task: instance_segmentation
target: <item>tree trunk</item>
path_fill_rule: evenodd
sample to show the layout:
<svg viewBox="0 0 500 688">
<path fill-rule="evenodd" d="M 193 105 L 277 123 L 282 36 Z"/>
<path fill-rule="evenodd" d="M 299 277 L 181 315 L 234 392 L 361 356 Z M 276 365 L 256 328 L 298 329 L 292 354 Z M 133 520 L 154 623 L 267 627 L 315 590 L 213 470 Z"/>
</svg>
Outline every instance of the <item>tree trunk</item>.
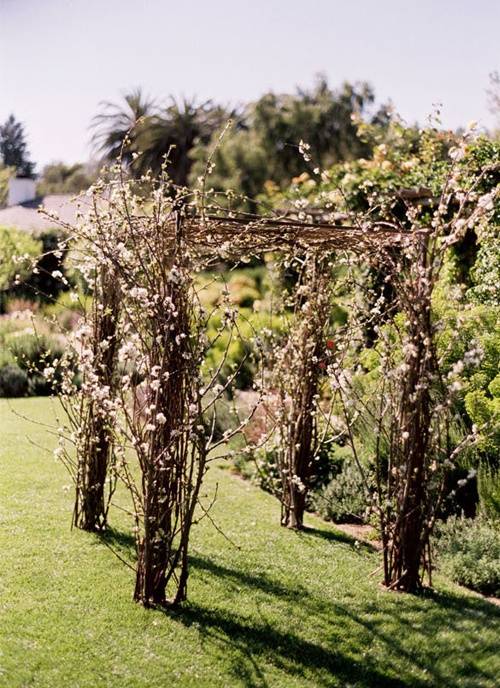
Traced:
<svg viewBox="0 0 500 688">
<path fill-rule="evenodd" d="M 330 314 L 329 266 L 327 260 L 312 254 L 308 259 L 299 280 L 296 296 L 295 311 L 296 320 L 278 369 L 278 376 L 281 377 L 283 422 L 280 430 L 281 454 L 280 462 L 281 478 L 281 524 L 285 527 L 299 530 L 304 527 L 304 516 L 317 444 L 316 406 L 319 397 L 320 373 L 326 347 L 325 336 Z M 306 297 L 302 293 L 301 285 L 307 285 Z"/>
<path fill-rule="evenodd" d="M 429 486 L 426 484 L 432 405 L 429 387 L 431 367 L 433 363 L 427 348 L 423 343 L 423 339 L 432 340 L 432 327 L 430 319 L 430 294 L 426 297 L 427 293 L 425 284 L 419 298 L 410 312 L 410 327 L 408 352 L 405 357 L 406 377 L 401 397 L 400 408 L 400 425 L 399 430 L 402 434 L 400 466 L 402 474 L 397 498 L 398 504 L 398 512 L 392 536 L 389 571 L 386 568 L 386 583 L 389 587 L 406 592 L 416 592 L 422 587 L 423 559 L 428 537 L 425 525 Z"/>
<path fill-rule="evenodd" d="M 113 459 L 114 441 L 110 417 L 106 407 L 90 394 L 85 406 L 86 410 L 82 429 L 83 445 L 79 451 L 79 461 L 73 522 L 77 527 L 87 531 L 101 531 L 106 528 L 109 497 L 105 493 L 105 485 L 109 467 Z M 97 387 L 108 390 L 108 400 L 112 401 L 116 387 L 116 358 L 118 346 L 117 337 L 120 297 L 115 275 L 108 270 L 104 269 L 95 291 L 93 317 L 93 362 L 97 379 Z"/>
<path fill-rule="evenodd" d="M 283 526 L 292 529 L 299 530 L 303 529 L 305 508 L 305 492 L 301 492 L 295 484 L 291 484 L 289 487 L 288 493 L 285 498 L 282 510 L 282 520 L 281 522 Z"/>
<path fill-rule="evenodd" d="M 84 474 L 78 480 L 74 520 L 76 527 L 86 531 L 94 532 L 105 530 L 107 521 L 107 506 L 105 496 L 105 484 L 112 450 L 104 420 L 98 416 L 95 420 L 94 430 L 97 440 L 91 442 L 86 454 L 85 461 L 81 468 Z"/>
</svg>

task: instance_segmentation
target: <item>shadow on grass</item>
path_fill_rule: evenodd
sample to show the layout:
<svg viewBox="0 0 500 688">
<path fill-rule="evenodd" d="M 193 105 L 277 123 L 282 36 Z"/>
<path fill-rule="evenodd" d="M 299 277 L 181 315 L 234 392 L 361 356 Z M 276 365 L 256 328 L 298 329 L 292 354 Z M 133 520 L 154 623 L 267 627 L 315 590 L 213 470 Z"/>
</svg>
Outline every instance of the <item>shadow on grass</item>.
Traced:
<svg viewBox="0 0 500 688">
<path fill-rule="evenodd" d="M 343 532 L 339 530 L 329 530 L 310 527 L 306 527 L 302 530 L 297 532 L 297 536 L 306 538 L 309 536 L 335 543 L 349 544 L 355 549 L 371 552 L 378 551 L 375 545 L 365 541 L 358 541 L 355 537 Z"/>
<path fill-rule="evenodd" d="M 174 614 L 186 626 L 196 625 L 204 641 L 217 644 L 226 657 L 231 656 L 232 672 L 246 687 L 267 687 L 262 665 L 272 666 L 292 678 L 320 686 L 336 685 L 363 688 L 446 686 L 480 687 L 496 685 L 495 659 L 498 648 L 495 632 L 477 638 L 477 628 L 500 625 L 500 612 L 480 598 L 465 598 L 446 593 L 429 591 L 423 596 L 404 596 L 388 592 L 382 600 L 361 598 L 346 604 L 306 591 L 302 586 L 292 589 L 264 573 L 255 575 L 217 563 L 199 556 L 191 558 L 192 568 L 218 580 L 229 602 L 234 593 L 223 581 L 236 583 L 240 599 L 245 596 L 254 613 L 250 617 L 232 613 L 229 603 L 226 609 L 214 609 L 191 603 Z M 279 622 L 267 623 L 260 612 L 261 603 L 268 614 L 275 603 Z M 477 665 L 478 644 L 489 668 L 483 672 Z M 456 637 L 449 638 L 450 631 L 461 634 L 461 648 L 455 647 Z M 311 627 L 321 642 L 304 637 Z M 282 605 L 288 601 L 294 604 L 288 611 Z M 475 629 L 467 628 L 473 622 Z"/>
<path fill-rule="evenodd" d="M 121 558 L 129 561 L 133 563 L 136 558 L 135 538 L 131 533 L 123 531 L 113 527 L 108 526 L 106 530 L 101 533 L 95 534 L 96 539 L 96 543 L 100 543 L 105 545 Z"/>
<path fill-rule="evenodd" d="M 312 591 L 298 580 L 294 586 L 264 571 L 252 572 L 245 560 L 240 567 L 193 554 L 190 558 L 191 573 L 204 581 L 223 601 L 222 605 L 209 607 L 189 602 L 181 610 L 161 612 L 185 625 L 197 628 L 202 641 L 218 649 L 222 661 L 234 677 L 234 684 L 255 688 L 271 688 L 276 671 L 295 682 L 318 686 L 352 686 L 358 688 L 419 688 L 457 686 L 464 688 L 483 688 L 496 686 L 500 610 L 480 598 L 464 597 L 448 592 L 428 590 L 418 597 L 387 592 L 367 597 L 366 590 L 354 596 L 351 588 L 339 601 L 330 595 Z M 135 543 L 133 535 L 111 527 L 97 539 L 132 561 L 135 555 Z M 354 546 L 354 539 L 344 533 L 310 528 L 297 535 L 307 541 L 310 536 Z M 480 655 L 487 670 L 482 670 L 476 663 Z M 460 637 L 460 648 L 455 646 Z"/>
<path fill-rule="evenodd" d="M 229 647 L 236 656 L 232 672 L 245 686 L 260 687 L 271 685 L 267 682 L 259 664 L 262 660 L 292 677 L 310 681 L 313 673 L 315 683 L 319 686 L 333 685 L 333 678 L 342 685 L 377 686 L 388 688 L 399 688 L 405 684 L 398 679 L 390 678 L 386 674 L 367 664 L 360 664 L 341 651 L 329 647 L 326 638 L 324 646 L 302 638 L 294 632 L 280 630 L 262 621 L 249 621 L 239 616 L 226 614 L 218 610 L 212 610 L 196 605 L 190 605 L 175 615 L 187 626 L 197 624 L 203 637 Z"/>
<path fill-rule="evenodd" d="M 305 588 L 299 585 L 295 588 L 281 584 L 265 574 L 251 574 L 244 571 L 231 568 L 200 556 L 194 555 L 190 557 L 190 563 L 194 570 L 204 571 L 218 578 L 230 579 L 239 586 L 244 585 L 248 590 L 255 588 L 275 597 L 287 599 L 291 601 L 296 600 L 300 600 L 309 594 Z"/>
</svg>

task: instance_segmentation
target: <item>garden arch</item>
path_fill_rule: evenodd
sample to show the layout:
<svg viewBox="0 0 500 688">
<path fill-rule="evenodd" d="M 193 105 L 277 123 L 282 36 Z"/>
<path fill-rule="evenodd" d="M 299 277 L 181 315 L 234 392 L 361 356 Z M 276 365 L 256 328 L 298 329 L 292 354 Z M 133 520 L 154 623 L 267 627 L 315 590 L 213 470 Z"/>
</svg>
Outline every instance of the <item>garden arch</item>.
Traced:
<svg viewBox="0 0 500 688">
<path fill-rule="evenodd" d="M 125 307 L 130 331 L 134 332 L 147 360 L 148 391 L 130 415 L 122 405 L 142 472 L 141 487 L 130 484 L 134 498 L 140 506 L 136 512 L 138 560 L 135 599 L 145 604 L 176 605 L 186 597 L 189 535 L 212 443 L 203 426 L 203 415 L 207 407 L 199 391 L 203 354 L 187 334 L 196 321 L 196 338 L 202 339 L 204 324 L 198 317 L 191 294 L 193 267 L 208 266 L 220 257 L 236 261 L 268 252 L 308 255 L 301 284 L 308 285 L 309 312 L 281 364 L 296 371 L 292 387 L 282 393 L 292 399 L 284 441 L 282 507 L 282 525 L 293 528 L 302 528 L 304 505 L 302 485 L 308 479 L 315 428 L 313 409 L 318 390 L 317 359 L 328 317 L 326 262 L 324 256 L 343 249 L 369 259 L 380 253 L 387 255 L 415 236 L 384 222 L 351 226 L 321 222 L 305 222 L 291 217 L 271 218 L 221 211 L 213 213 L 191 212 L 190 207 L 176 207 L 166 215 L 132 212 L 122 198 L 119 212 L 102 211 L 96 203 L 90 225 L 95 228 L 91 236 L 82 236 L 98 257 L 98 272 L 106 277 L 95 312 L 97 326 L 93 335 L 100 337 L 102 315 L 109 314 L 109 298 L 129 294 Z M 107 469 L 99 463 L 109 460 L 110 453 L 94 442 L 94 453 L 85 444 L 77 476 L 88 475 L 85 482 L 76 485 L 81 498 L 103 488 L 102 477 Z M 94 340 L 94 377 L 99 385 L 105 372 L 109 389 L 109 357 L 103 366 L 101 351 L 120 349 L 113 332 L 105 343 Z M 146 409 L 154 409 L 155 422 L 136 421 Z M 107 410 L 92 408 L 90 414 L 107 418 Z M 81 421 L 94 429 L 95 423 L 88 413 Z M 81 238 L 83 223 L 76 232 Z M 112 445 L 111 432 L 106 439 Z"/>
</svg>

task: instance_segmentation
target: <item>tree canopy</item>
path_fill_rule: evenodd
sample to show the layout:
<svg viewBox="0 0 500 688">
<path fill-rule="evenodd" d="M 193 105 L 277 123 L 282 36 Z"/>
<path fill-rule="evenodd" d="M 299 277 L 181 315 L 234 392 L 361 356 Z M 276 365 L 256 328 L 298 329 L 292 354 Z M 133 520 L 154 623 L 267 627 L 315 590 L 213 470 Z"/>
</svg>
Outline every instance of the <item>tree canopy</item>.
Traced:
<svg viewBox="0 0 500 688">
<path fill-rule="evenodd" d="M 385 126 L 389 120 L 388 108 L 384 107 L 372 114 L 370 110 L 375 102 L 375 93 L 368 83 L 351 84 L 346 82 L 337 90 L 332 90 L 324 77 L 320 77 L 311 90 L 298 89 L 295 94 L 276 94 L 271 91 L 247 106 L 233 128 L 218 146 L 216 136 L 209 142 L 209 148 L 215 150 L 213 157 L 213 173 L 210 180 L 215 190 L 239 189 L 244 196 L 254 199 L 269 185 L 286 186 L 306 168 L 327 167 L 335 163 L 368 155 L 371 149 L 369 143 L 359 138 L 357 132 L 356 119 L 361 118 Z M 192 183 L 202 173 L 207 155 L 207 147 L 199 146 L 194 152 L 197 162 L 193 168 Z M 301 142 L 307 142 L 306 161 L 301 153 Z"/>
<path fill-rule="evenodd" d="M 210 101 L 199 103 L 194 99 L 184 99 L 181 103 L 172 98 L 167 106 L 158 106 L 138 89 L 126 95 L 122 104 L 102 103 L 102 111 L 93 119 L 94 143 L 105 159 L 113 161 L 119 157 L 137 178 L 150 170 L 155 174 L 159 173 L 165 161 L 169 175 L 174 183 L 181 186 L 195 185 L 198 177 L 204 173 L 209 157 L 213 171 L 210 180 L 215 189 L 222 191 L 237 188 L 247 197 L 254 198 L 264 190 L 267 181 L 283 187 L 304 170 L 304 161 L 299 149 L 300 141 L 308 141 L 311 170 L 316 165 L 323 167 L 342 161 L 354 159 L 370 153 L 371 145 L 358 137 L 356 122 L 359 117 L 370 123 L 385 126 L 390 118 L 387 107 L 374 110 L 375 94 L 370 85 L 364 82 L 355 84 L 345 83 L 333 91 L 324 77 L 320 77 L 312 89 L 298 89 L 294 94 L 278 94 L 270 92 L 239 110 L 232 110 Z M 234 126 L 221 138 L 221 134 L 230 119 Z"/>
<path fill-rule="evenodd" d="M 95 179 L 96 175 L 96 170 L 92 169 L 90 165 L 86 165 L 79 163 L 68 165 L 62 162 L 55 162 L 44 166 L 37 188 L 38 195 L 43 196 L 50 194 L 57 194 L 61 193 L 74 194 L 87 189 Z"/>
</svg>

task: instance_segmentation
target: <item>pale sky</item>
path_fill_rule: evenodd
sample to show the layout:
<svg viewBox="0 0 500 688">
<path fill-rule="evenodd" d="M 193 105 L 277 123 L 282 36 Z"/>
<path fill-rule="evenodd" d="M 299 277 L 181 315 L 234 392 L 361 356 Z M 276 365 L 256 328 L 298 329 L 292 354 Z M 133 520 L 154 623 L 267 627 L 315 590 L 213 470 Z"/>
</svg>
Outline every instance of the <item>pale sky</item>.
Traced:
<svg viewBox="0 0 500 688">
<path fill-rule="evenodd" d="M 211 98 L 230 106 L 256 98 L 269 89 L 283 92 L 311 86 L 318 71 L 326 74 L 332 88 L 344 81 L 368 80 L 374 87 L 379 103 L 390 98 L 405 120 L 423 122 L 435 103 L 442 103 L 443 125 L 454 128 L 476 119 L 485 127 L 493 124 L 486 97 L 489 73 L 500 68 L 500 0 L 341 0 L 123 0 L 0 0 L 0 122 L 12 112 L 25 124 L 32 158 L 40 167 L 51 160 L 78 161 L 89 159 L 89 124 L 101 100 L 118 100 L 121 94 L 137 86 L 161 100 L 170 94 Z"/>
</svg>

